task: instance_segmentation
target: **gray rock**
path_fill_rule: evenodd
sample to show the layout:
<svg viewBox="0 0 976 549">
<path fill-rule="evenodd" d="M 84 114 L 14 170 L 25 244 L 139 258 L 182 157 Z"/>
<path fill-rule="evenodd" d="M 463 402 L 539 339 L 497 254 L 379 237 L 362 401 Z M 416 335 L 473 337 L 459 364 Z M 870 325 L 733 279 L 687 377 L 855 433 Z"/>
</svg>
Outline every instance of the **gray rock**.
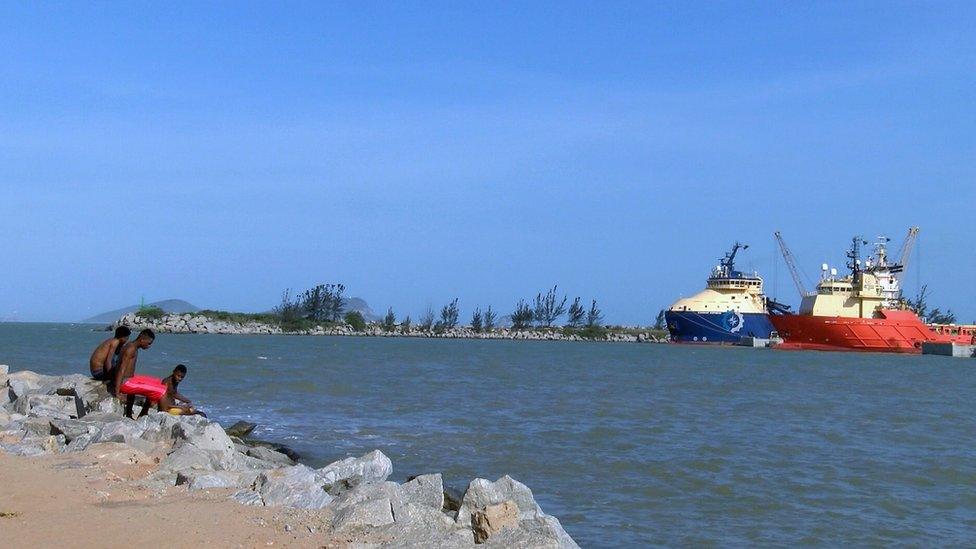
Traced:
<svg viewBox="0 0 976 549">
<path fill-rule="evenodd" d="M 127 418 L 104 424 L 101 430 L 93 438 L 93 442 L 110 442 L 123 443 L 144 453 L 149 453 L 154 449 L 155 445 L 151 442 L 140 438 L 144 431 L 143 427 L 137 422 Z"/>
<path fill-rule="evenodd" d="M 207 421 L 196 424 L 189 422 L 178 422 L 173 429 L 173 436 L 178 441 L 191 444 L 198 448 L 224 454 L 236 452 L 233 442 L 220 426 L 219 424 Z"/>
<path fill-rule="evenodd" d="M 53 419 L 49 422 L 51 434 L 63 434 L 69 443 L 81 435 L 93 435 L 101 430 L 94 422 L 78 419 Z"/>
<path fill-rule="evenodd" d="M 264 447 L 247 448 L 246 455 L 274 464 L 279 465 L 288 466 L 295 465 L 295 462 L 285 455 L 279 452 Z"/>
<path fill-rule="evenodd" d="M 21 427 L 25 432 L 27 436 L 42 437 L 48 436 L 52 434 L 52 428 L 50 420 L 48 418 L 36 417 L 29 417 L 22 422 Z"/>
<path fill-rule="evenodd" d="M 260 494 L 265 506 L 283 506 L 308 509 L 319 509 L 324 507 L 332 501 L 332 497 L 324 490 L 314 470 L 304 465 L 295 465 L 261 473 L 255 481 L 255 488 Z"/>
<path fill-rule="evenodd" d="M 29 393 L 17 398 L 14 404 L 14 411 L 26 415 L 38 417 L 77 418 L 84 415 L 83 404 L 79 413 L 79 407 L 80 399 L 75 396 L 64 396 Z"/>
<path fill-rule="evenodd" d="M 249 485 L 253 483 L 256 475 L 252 473 L 249 475 L 242 475 L 241 473 L 225 471 L 205 472 L 200 472 L 191 471 L 187 472 L 178 472 L 175 483 L 177 485 L 186 485 L 189 490 L 193 490 L 217 488 L 239 488 L 245 485 Z"/>
<path fill-rule="evenodd" d="M 4 364 L 0 364 L 0 375 L 5 376 L 9 375 L 9 366 Z"/>
<path fill-rule="evenodd" d="M 85 433 L 87 434 L 82 434 L 75 437 L 67 444 L 65 451 L 70 452 L 77 452 L 84 451 L 92 443 L 93 435 Z"/>
<path fill-rule="evenodd" d="M 45 452 L 44 448 L 37 444 L 23 442 L 14 444 L 0 443 L 0 450 L 12 455 L 23 456 L 32 456 L 43 455 Z"/>
<path fill-rule="evenodd" d="M 518 507 L 520 520 L 532 519 L 543 513 L 535 500 L 530 489 L 507 475 L 493 483 L 485 479 L 475 479 L 470 483 L 462 501 L 457 518 L 457 523 L 463 527 L 471 527 L 471 514 L 488 506 L 498 504 L 511 499 Z"/>
<path fill-rule="evenodd" d="M 349 505 L 338 510 L 333 519 L 333 527 L 337 532 L 351 529 L 361 529 L 386 525 L 394 522 L 393 510 L 391 500 L 384 498 L 367 500 L 353 505 Z"/>
<path fill-rule="evenodd" d="M 472 527 L 475 544 L 482 544 L 495 534 L 506 528 L 517 528 L 519 524 L 518 507 L 510 500 L 499 504 L 491 505 L 481 510 L 475 511 L 472 515 Z"/>
<path fill-rule="evenodd" d="M 325 485 L 330 486 L 340 480 L 355 477 L 359 477 L 363 483 L 385 481 L 392 472 L 392 461 L 379 450 L 375 450 L 358 458 L 348 458 L 334 462 L 318 470 L 317 474 Z"/>
<path fill-rule="evenodd" d="M 178 472 L 182 472 L 193 469 L 197 470 L 212 471 L 218 467 L 218 457 L 211 452 L 200 449 L 192 445 L 184 445 L 177 448 L 166 456 L 160 463 L 160 469 Z"/>
<path fill-rule="evenodd" d="M 243 421 L 238 421 L 226 429 L 226 432 L 229 436 L 241 438 L 245 438 L 258 426 L 254 423 Z"/>
<path fill-rule="evenodd" d="M 432 507 L 439 511 L 443 508 L 444 502 L 444 491 L 441 474 L 429 474 L 418 476 L 400 486 L 400 492 L 405 503 L 410 503 Z"/>
<path fill-rule="evenodd" d="M 507 549 L 511 548 L 522 549 L 548 548 L 557 549 L 579 549 L 579 547 L 563 529 L 556 518 L 548 515 L 544 515 L 528 520 L 521 520 L 516 528 L 506 528 L 492 535 L 484 544 L 485 549 Z"/>
<path fill-rule="evenodd" d="M 258 492 L 250 489 L 245 489 L 237 492 L 230 496 L 230 498 L 244 505 L 250 505 L 263 506 L 264 502 Z"/>
</svg>

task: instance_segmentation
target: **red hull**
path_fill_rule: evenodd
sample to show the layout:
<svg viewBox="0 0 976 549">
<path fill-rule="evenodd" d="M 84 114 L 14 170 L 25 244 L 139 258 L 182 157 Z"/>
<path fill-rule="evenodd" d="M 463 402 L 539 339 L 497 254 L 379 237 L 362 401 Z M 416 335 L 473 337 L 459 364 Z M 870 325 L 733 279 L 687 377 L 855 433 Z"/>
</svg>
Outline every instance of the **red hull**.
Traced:
<svg viewBox="0 0 976 549">
<path fill-rule="evenodd" d="M 783 349 L 807 349 L 816 350 L 921 353 L 921 345 L 924 341 L 971 343 L 973 338 L 968 335 L 951 335 L 937 333 L 924 323 L 911 311 L 895 310 L 880 310 L 880 318 L 863 318 L 833 317 L 791 314 L 770 315 L 770 320 L 784 342 L 776 347 Z"/>
</svg>

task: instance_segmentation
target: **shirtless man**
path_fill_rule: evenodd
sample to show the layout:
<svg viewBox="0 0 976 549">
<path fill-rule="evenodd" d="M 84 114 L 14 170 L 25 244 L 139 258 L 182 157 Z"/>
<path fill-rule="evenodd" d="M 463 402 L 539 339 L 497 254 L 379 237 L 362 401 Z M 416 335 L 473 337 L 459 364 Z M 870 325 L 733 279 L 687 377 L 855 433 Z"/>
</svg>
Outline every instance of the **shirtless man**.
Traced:
<svg viewBox="0 0 976 549">
<path fill-rule="evenodd" d="M 167 389 L 165 395 L 159 400 L 158 409 L 161 411 L 167 412 L 173 415 L 198 415 L 207 416 L 202 412 L 197 410 L 190 405 L 191 401 L 178 392 L 178 385 L 185 377 L 187 373 L 187 368 L 182 364 L 178 364 L 174 369 L 172 374 L 162 380 Z"/>
<path fill-rule="evenodd" d="M 114 331 L 114 336 L 104 341 L 97 346 L 90 358 L 90 370 L 93 379 L 105 382 L 110 382 L 114 380 L 115 376 L 114 366 L 116 358 L 120 353 L 124 344 L 127 342 L 131 332 L 129 328 L 125 326 L 120 326 Z"/>
<path fill-rule="evenodd" d="M 155 335 L 151 329 L 143 329 L 135 340 L 124 345 L 121 354 L 119 365 L 115 373 L 115 386 L 116 390 L 120 389 L 125 381 L 134 375 L 138 356 L 139 349 L 148 349 L 154 341 Z M 131 419 L 135 396 L 131 394 L 127 396 L 125 407 L 125 416 Z M 148 413 L 150 403 L 147 398 L 139 415 L 140 418 Z"/>
</svg>

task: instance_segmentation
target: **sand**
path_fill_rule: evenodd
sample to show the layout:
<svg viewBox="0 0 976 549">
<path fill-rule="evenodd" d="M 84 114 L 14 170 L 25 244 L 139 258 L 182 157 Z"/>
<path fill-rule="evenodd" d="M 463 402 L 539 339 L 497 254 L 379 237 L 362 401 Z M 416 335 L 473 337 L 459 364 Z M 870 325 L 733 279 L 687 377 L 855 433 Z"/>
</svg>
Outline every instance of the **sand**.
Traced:
<svg viewBox="0 0 976 549">
<path fill-rule="evenodd" d="M 103 443 L 94 445 L 85 452 L 25 457 L 7 455 L 0 451 L 0 545 L 7 548 L 66 547 L 199 547 L 205 545 L 225 547 L 346 547 L 351 540 L 328 539 L 325 526 L 328 516 L 322 511 L 243 506 L 226 498 L 234 490 L 218 489 L 189 492 L 183 487 L 144 486 L 137 483 L 155 469 L 158 457 L 146 456 L 121 444 Z"/>
</svg>

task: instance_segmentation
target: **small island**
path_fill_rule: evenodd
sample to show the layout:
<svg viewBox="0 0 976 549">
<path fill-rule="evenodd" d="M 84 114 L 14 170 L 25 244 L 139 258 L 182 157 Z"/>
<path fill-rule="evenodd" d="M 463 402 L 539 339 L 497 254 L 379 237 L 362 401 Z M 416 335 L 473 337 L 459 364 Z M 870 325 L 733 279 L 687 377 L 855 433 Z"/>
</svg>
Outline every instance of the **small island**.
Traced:
<svg viewBox="0 0 976 549">
<path fill-rule="evenodd" d="M 663 323 L 663 311 L 659 312 L 654 327 L 629 327 L 603 324 L 603 313 L 594 299 L 587 308 L 578 296 L 571 303 L 566 295 L 559 297 L 556 286 L 530 300 L 520 299 L 511 313 L 501 316 L 490 306 L 473 310 L 468 324 L 460 324 L 459 300 L 455 298 L 441 308 L 438 316 L 430 306 L 415 322 L 409 315 L 399 319 L 391 307 L 383 318 L 376 318 L 361 299 L 347 300 L 343 295 L 345 288 L 342 284 L 323 284 L 305 291 L 293 298 L 290 291 L 285 290 L 280 304 L 267 313 L 249 313 L 208 310 L 189 312 L 169 312 L 158 306 L 141 306 L 135 311 L 123 314 L 106 329 L 113 330 L 119 326 L 149 328 L 160 333 L 185 334 L 203 333 L 208 334 L 261 335 L 271 334 L 468 339 L 492 339 L 558 341 L 597 341 L 643 343 L 668 343 L 670 339 Z M 351 300 L 361 305 L 357 308 L 348 306 Z"/>
</svg>

